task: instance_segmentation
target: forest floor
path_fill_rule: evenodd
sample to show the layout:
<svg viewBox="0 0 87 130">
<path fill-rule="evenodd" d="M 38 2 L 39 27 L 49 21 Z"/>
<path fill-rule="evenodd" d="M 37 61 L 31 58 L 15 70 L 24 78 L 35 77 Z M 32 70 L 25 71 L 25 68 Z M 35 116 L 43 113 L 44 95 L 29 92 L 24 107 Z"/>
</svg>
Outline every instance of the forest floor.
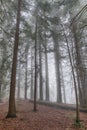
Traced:
<svg viewBox="0 0 87 130">
<path fill-rule="evenodd" d="M 33 103 L 31 103 L 28 101 L 19 101 L 21 102 L 17 102 L 17 118 L 9 119 L 11 118 L 5 118 L 7 114 L 8 107 L 8 103 L 1 103 L 0 106 L 0 130 L 87 130 L 87 113 L 84 113 L 80 112 L 80 117 L 82 121 L 81 129 L 74 126 L 75 115 L 75 111 L 65 110 L 54 108 L 46 106 L 41 105 L 37 105 L 37 112 L 33 112 Z"/>
</svg>

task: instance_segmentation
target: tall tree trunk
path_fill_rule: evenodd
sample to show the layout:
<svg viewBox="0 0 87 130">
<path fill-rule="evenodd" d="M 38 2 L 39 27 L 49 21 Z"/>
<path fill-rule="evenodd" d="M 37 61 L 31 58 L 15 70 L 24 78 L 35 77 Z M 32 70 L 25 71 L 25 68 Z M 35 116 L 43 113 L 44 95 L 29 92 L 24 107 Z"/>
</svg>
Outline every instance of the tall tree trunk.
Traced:
<svg viewBox="0 0 87 130">
<path fill-rule="evenodd" d="M 27 71 L 28 63 L 28 53 L 26 51 L 25 57 L 25 61 L 26 59 L 25 64 L 25 99 L 27 99 L 27 90 L 28 86 L 27 81 L 27 73 L 28 69 Z"/>
<path fill-rule="evenodd" d="M 6 53 L 7 55 L 7 47 L 5 45 L 2 51 L 2 59 L 0 67 L 0 102 L 2 102 L 2 95 L 3 97 L 2 90 L 3 80 L 6 73 L 5 70 L 6 72 L 5 68 L 5 64 L 7 63 L 5 63 L 7 58 Z"/>
<path fill-rule="evenodd" d="M 21 76 L 20 78 L 21 74 L 20 75 L 21 70 L 20 63 L 19 61 L 18 73 L 18 88 L 17 97 L 19 101 L 20 99 L 20 82 L 21 78 L 20 80 Z"/>
<path fill-rule="evenodd" d="M 49 101 L 49 81 L 48 68 L 48 61 L 47 50 L 46 37 L 45 39 L 45 68 L 46 80 L 46 101 Z"/>
<path fill-rule="evenodd" d="M 82 63 L 82 61 L 80 53 L 80 49 L 79 48 L 77 35 L 76 30 L 77 26 L 76 28 L 76 24 L 73 24 L 73 29 L 72 30 L 74 38 L 74 41 L 76 53 L 76 68 L 78 77 L 78 81 L 79 93 L 79 97 L 80 101 L 79 99 L 80 103 L 80 106 L 85 107 L 87 107 L 87 84 L 85 78 L 85 74 L 87 73 L 86 70 L 85 71 Z M 81 83 L 80 81 L 81 79 Z"/>
<path fill-rule="evenodd" d="M 27 82 L 27 62 L 26 60 L 26 64 L 25 73 L 25 99 L 27 99 L 27 87 L 28 89 Z"/>
<path fill-rule="evenodd" d="M 42 76 L 42 57 L 41 46 L 41 42 L 39 42 L 39 75 L 40 73 L 39 81 L 40 85 L 38 86 L 40 87 L 39 90 L 40 96 L 40 100 L 43 100 L 43 83 L 42 79 L 43 81 Z"/>
<path fill-rule="evenodd" d="M 34 112 L 37 111 L 37 106 L 36 102 L 37 98 L 37 19 L 36 17 L 36 21 L 35 34 L 35 74 L 34 78 L 35 76 L 34 81 L 34 109 L 33 107 Z"/>
<path fill-rule="evenodd" d="M 45 78 L 46 82 L 45 80 L 46 84 L 45 83 L 46 86 L 46 101 L 47 101 L 51 100 L 49 98 L 49 75 L 48 64 L 48 60 L 47 47 L 47 42 L 46 31 L 46 27 L 44 25 L 44 30 L 45 28 L 44 33 L 44 42 L 45 56 Z M 44 14 L 44 18 L 46 23 L 46 12 L 44 7 L 44 13 L 43 11 Z"/>
<path fill-rule="evenodd" d="M 53 36 L 54 46 L 54 48 L 55 52 L 54 50 L 55 62 L 56 73 L 56 77 L 57 91 L 57 102 L 60 103 L 62 102 L 62 95 L 61 88 L 60 75 L 60 56 L 59 47 L 58 38 L 58 34 L 57 36 L 54 32 L 52 36 Z"/>
<path fill-rule="evenodd" d="M 74 84 L 75 93 L 76 105 L 76 122 L 78 123 L 80 120 L 79 110 L 79 106 L 78 93 L 77 91 L 78 89 L 76 81 L 74 69 L 71 55 L 69 45 L 66 34 L 65 33 L 64 27 L 62 26 L 64 33 L 65 41 L 66 39 L 67 48 L 69 56 L 70 63 L 72 71 L 72 73 Z"/>
<path fill-rule="evenodd" d="M 65 89 L 64 80 L 63 74 L 62 65 L 61 66 L 61 77 L 62 81 L 61 82 L 61 86 L 63 89 L 64 102 L 65 104 L 66 102 L 66 93 Z"/>
<path fill-rule="evenodd" d="M 21 4 L 22 0 L 18 0 L 17 14 L 16 27 L 15 37 L 14 44 L 14 46 L 13 58 L 12 67 L 11 78 L 10 89 L 9 104 L 8 112 L 7 117 L 7 118 L 11 118 L 16 117 L 16 113 L 15 98 L 15 92 L 16 78 L 16 74 L 17 60 L 18 47 L 19 39 L 19 30 L 20 20 L 20 16 Z"/>
<path fill-rule="evenodd" d="M 33 87 L 33 81 L 34 77 L 33 72 L 33 60 L 34 62 L 33 50 L 31 46 L 31 99 L 35 98 L 34 97 L 34 95 L 33 90 L 34 92 Z"/>
</svg>

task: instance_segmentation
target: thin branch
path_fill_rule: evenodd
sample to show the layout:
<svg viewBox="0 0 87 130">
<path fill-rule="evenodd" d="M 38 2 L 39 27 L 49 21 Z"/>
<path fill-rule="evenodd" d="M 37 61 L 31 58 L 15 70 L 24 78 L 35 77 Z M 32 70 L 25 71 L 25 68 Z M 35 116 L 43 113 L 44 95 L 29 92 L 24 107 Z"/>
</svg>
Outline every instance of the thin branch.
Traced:
<svg viewBox="0 0 87 130">
<path fill-rule="evenodd" d="M 72 20 L 70 25 L 71 27 L 73 23 L 79 19 L 80 19 L 80 18 L 84 12 L 87 8 L 87 3 L 75 16 Z"/>
</svg>

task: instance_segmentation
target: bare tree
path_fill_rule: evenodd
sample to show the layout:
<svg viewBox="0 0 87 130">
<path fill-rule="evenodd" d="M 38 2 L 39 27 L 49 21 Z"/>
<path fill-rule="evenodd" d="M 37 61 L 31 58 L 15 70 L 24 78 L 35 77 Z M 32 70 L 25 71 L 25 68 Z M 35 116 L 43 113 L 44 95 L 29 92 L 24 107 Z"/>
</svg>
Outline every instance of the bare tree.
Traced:
<svg viewBox="0 0 87 130">
<path fill-rule="evenodd" d="M 65 29 L 64 28 L 62 24 L 62 26 L 63 30 L 65 39 L 67 46 L 68 53 L 71 67 L 72 73 L 74 84 L 75 92 L 76 106 L 76 123 L 79 123 L 80 119 L 79 110 L 79 106 L 78 93 L 78 89 L 76 81 L 74 69 L 72 59 L 70 50 L 68 41 L 67 37 L 65 33 Z"/>
</svg>

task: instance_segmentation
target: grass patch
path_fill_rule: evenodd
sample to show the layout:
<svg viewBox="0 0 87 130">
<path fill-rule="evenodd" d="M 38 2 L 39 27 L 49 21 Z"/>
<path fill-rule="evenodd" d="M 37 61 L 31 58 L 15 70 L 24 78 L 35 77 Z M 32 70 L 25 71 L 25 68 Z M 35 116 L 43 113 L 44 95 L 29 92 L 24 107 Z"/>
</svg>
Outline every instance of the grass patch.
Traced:
<svg viewBox="0 0 87 130">
<path fill-rule="evenodd" d="M 84 129 L 84 122 L 83 124 L 82 120 L 76 121 L 75 119 L 74 121 L 74 127 L 76 128 L 80 128 Z"/>
</svg>

